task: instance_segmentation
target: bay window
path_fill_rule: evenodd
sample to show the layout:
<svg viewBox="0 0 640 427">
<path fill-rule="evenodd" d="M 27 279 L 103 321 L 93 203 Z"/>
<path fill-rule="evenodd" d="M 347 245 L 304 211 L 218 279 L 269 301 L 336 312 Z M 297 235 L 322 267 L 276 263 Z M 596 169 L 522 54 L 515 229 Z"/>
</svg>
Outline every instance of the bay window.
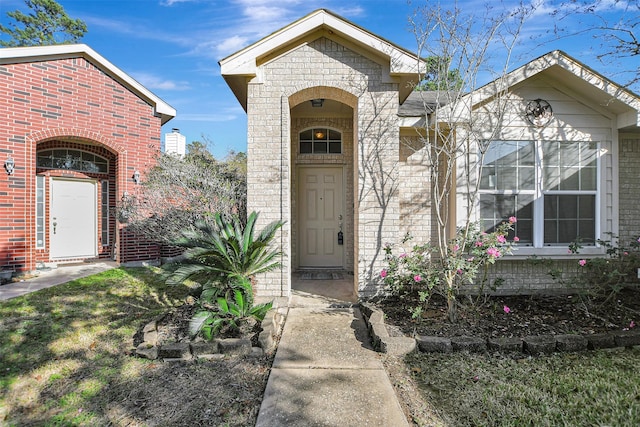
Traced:
<svg viewBox="0 0 640 427">
<path fill-rule="evenodd" d="M 518 219 L 511 237 L 518 236 L 520 245 L 536 247 L 565 246 L 579 238 L 584 246 L 594 245 L 598 235 L 598 144 L 593 142 L 535 141 L 492 141 L 484 157 L 480 185 L 480 219 L 484 230 L 489 232 L 512 215 Z"/>
</svg>

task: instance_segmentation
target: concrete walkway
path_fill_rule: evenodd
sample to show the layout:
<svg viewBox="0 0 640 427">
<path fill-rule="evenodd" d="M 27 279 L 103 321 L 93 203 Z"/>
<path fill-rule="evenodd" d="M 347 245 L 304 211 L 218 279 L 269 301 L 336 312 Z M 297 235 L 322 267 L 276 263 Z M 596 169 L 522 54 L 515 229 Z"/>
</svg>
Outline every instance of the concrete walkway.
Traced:
<svg viewBox="0 0 640 427">
<path fill-rule="evenodd" d="M 37 276 L 18 282 L 11 283 L 0 286 L 0 300 L 6 300 L 27 294 L 33 292 L 68 282 L 76 279 L 85 277 L 117 267 L 117 263 L 109 261 L 104 262 L 84 263 L 80 264 L 64 265 L 48 270 L 39 271 Z"/>
<path fill-rule="evenodd" d="M 376 352 L 372 350 L 366 325 L 358 309 L 351 307 L 345 308 L 335 304 L 327 304 L 325 299 L 314 300 L 307 295 L 302 298 L 294 295 L 277 351 L 257 421 L 256 427 L 291 426 L 370 426 L 399 427 L 408 425 L 390 381 Z"/>
</svg>

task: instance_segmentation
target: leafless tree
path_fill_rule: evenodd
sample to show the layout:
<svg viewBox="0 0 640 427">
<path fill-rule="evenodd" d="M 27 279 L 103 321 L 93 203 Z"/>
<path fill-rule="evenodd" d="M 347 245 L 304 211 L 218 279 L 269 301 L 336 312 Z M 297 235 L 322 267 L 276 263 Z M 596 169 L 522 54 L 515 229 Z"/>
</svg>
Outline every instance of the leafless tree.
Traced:
<svg viewBox="0 0 640 427">
<path fill-rule="evenodd" d="M 544 43 L 558 39 L 584 37 L 592 37 L 593 45 L 598 52 L 597 57 L 603 61 L 619 60 L 627 58 L 640 57 L 640 36 L 638 32 L 640 28 L 640 0 L 573 0 L 560 2 L 551 9 L 550 14 L 554 21 L 554 25 L 542 42 Z M 622 83 L 628 86 L 633 86 L 640 82 L 640 66 L 638 61 L 635 66 L 630 69 L 618 70 L 619 74 L 624 76 Z"/>
<path fill-rule="evenodd" d="M 511 65 L 512 53 L 520 39 L 523 26 L 535 10 L 533 6 L 522 3 L 509 10 L 489 7 L 483 10 L 459 8 L 456 3 L 450 6 L 440 2 L 428 1 L 416 10 L 411 19 L 412 30 L 416 37 L 419 57 L 440 58 L 438 66 L 430 66 L 428 79 L 435 81 L 435 87 L 447 90 L 417 92 L 423 97 L 425 131 L 419 132 L 421 143 L 420 153 L 424 162 L 431 166 L 430 183 L 434 228 L 436 236 L 431 243 L 435 248 L 434 262 L 439 264 L 449 308 L 449 318 L 455 320 L 457 287 L 456 271 L 447 260 L 451 239 L 456 236 L 465 245 L 474 220 L 484 155 L 505 123 L 510 102 L 509 88 L 505 78 Z M 478 93 L 491 93 L 490 107 L 477 104 Z M 458 197 L 457 205 L 454 201 Z"/>
<path fill-rule="evenodd" d="M 139 192 L 125 196 L 121 202 L 118 211 L 119 219 L 127 223 L 129 229 L 159 243 L 170 245 L 180 236 L 182 231 L 191 227 L 199 220 L 212 220 L 215 214 L 219 213 L 225 216 L 238 215 L 242 221 L 246 222 L 246 158 L 244 153 L 232 153 L 222 161 L 217 160 L 208 152 L 202 143 L 190 144 L 190 150 L 184 158 L 174 154 L 163 153 L 159 158 L 156 166 L 150 170 L 143 181 Z"/>
</svg>

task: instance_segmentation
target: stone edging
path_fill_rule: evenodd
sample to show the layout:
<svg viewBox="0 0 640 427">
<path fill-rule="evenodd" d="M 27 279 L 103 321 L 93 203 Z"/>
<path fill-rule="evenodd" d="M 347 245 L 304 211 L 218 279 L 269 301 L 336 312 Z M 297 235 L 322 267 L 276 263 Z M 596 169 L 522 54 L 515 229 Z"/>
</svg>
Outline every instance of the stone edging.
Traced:
<svg viewBox="0 0 640 427">
<path fill-rule="evenodd" d="M 395 355 L 404 355 L 412 352 L 417 349 L 422 352 L 448 353 L 456 351 L 482 352 L 487 351 L 510 352 L 520 352 L 533 355 L 548 354 L 555 352 L 566 352 L 636 346 L 640 346 L 640 330 L 612 332 L 586 335 L 572 334 L 531 336 L 520 338 L 497 338 L 487 339 L 465 336 L 448 338 L 436 336 L 420 336 L 416 338 L 390 336 L 384 321 L 384 315 L 383 311 L 369 304 L 361 303 L 360 308 L 368 327 L 376 350 L 380 352 Z"/>
<path fill-rule="evenodd" d="M 212 341 L 158 344 L 157 320 L 149 322 L 143 329 L 143 342 L 136 347 L 135 355 L 152 360 L 161 359 L 166 362 L 175 361 L 185 361 L 195 359 L 213 359 L 222 358 L 228 355 L 250 355 L 259 357 L 265 354 L 271 354 L 275 351 L 287 314 L 287 307 L 277 308 L 266 313 L 261 325 L 262 329 L 258 338 L 259 347 L 252 347 L 251 340 L 238 338 L 216 339 Z"/>
</svg>

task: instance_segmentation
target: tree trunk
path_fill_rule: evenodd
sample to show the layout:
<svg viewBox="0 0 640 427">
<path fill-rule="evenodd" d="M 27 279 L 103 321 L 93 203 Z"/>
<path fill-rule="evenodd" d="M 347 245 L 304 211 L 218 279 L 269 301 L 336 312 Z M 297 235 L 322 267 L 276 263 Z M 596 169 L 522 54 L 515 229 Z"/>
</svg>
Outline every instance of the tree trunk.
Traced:
<svg viewBox="0 0 640 427">
<path fill-rule="evenodd" d="M 457 305 L 456 296 L 455 283 L 454 282 L 455 278 L 452 272 L 447 272 L 446 276 L 447 296 L 447 314 L 450 322 L 455 323 L 457 322 Z"/>
</svg>

